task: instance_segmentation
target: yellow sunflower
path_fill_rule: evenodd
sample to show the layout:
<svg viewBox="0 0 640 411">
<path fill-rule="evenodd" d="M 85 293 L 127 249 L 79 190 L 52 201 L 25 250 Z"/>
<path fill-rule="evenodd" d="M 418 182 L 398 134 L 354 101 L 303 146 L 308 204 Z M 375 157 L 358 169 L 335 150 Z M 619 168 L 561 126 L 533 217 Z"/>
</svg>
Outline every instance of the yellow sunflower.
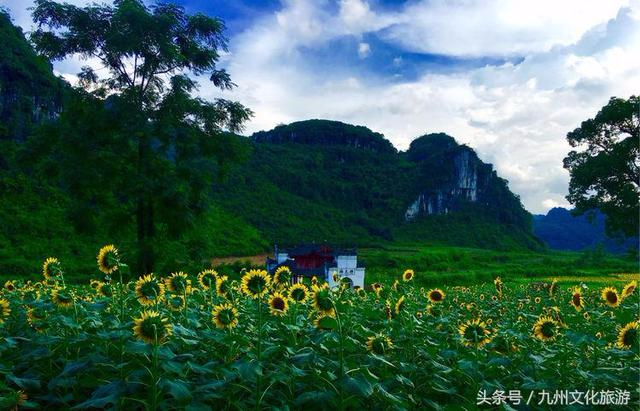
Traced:
<svg viewBox="0 0 640 411">
<path fill-rule="evenodd" d="M 133 332 L 136 337 L 137 338 L 149 344 L 161 344 L 166 341 L 167 338 L 172 335 L 173 329 L 167 318 L 162 317 L 157 311 L 149 310 L 151 311 L 143 311 L 140 318 L 135 319 L 134 322 Z"/>
<path fill-rule="evenodd" d="M 638 348 L 638 321 L 632 321 L 620 329 L 617 339 L 616 344 L 618 348 L 629 350 Z"/>
<path fill-rule="evenodd" d="M 320 286 L 316 284 L 312 286 L 312 290 L 311 299 L 314 307 L 318 312 L 326 314 L 333 314 L 334 312 L 333 302 L 330 289 L 326 283 Z"/>
<path fill-rule="evenodd" d="M 540 304 L 541 300 L 541 298 L 539 297 L 535 297 L 535 300 L 534 300 L 536 304 Z"/>
<path fill-rule="evenodd" d="M 101 281 L 93 279 L 91 280 L 90 281 L 90 287 L 95 290 L 96 290 L 101 283 Z"/>
<path fill-rule="evenodd" d="M 622 297 L 623 299 L 628 297 L 632 295 L 637 287 L 637 282 L 636 280 L 632 280 L 632 281 L 625 285 L 622 291 Z"/>
<path fill-rule="evenodd" d="M 99 251 L 97 258 L 98 269 L 106 275 L 109 275 L 118 270 L 119 266 L 119 257 L 117 248 L 111 244 L 102 247 Z"/>
<path fill-rule="evenodd" d="M 501 279 L 501 277 L 496 277 L 494 280 L 494 285 L 497 293 L 500 295 L 502 294 L 503 287 L 503 283 Z"/>
<path fill-rule="evenodd" d="M 0 299 L 0 324 L 4 323 L 6 318 L 10 315 L 11 311 L 9 301 L 5 299 Z"/>
<path fill-rule="evenodd" d="M 244 294 L 254 299 L 259 298 L 267 294 L 269 290 L 269 286 L 271 282 L 271 278 L 265 270 L 251 269 L 242 278 L 241 289 Z"/>
<path fill-rule="evenodd" d="M 301 304 L 305 303 L 309 295 L 309 291 L 307 287 L 302 283 L 298 283 L 290 287 L 289 291 L 289 295 L 293 301 Z"/>
<path fill-rule="evenodd" d="M 607 287 L 603 289 L 601 293 L 601 297 L 608 306 L 615 308 L 615 307 L 619 306 L 620 302 L 621 302 L 618 294 L 616 289 L 612 287 Z"/>
<path fill-rule="evenodd" d="M 152 274 L 148 274 L 148 275 L 140 277 L 135 284 L 135 290 L 136 296 L 140 304 L 146 306 L 156 304 L 164 298 L 165 292 L 165 287 L 163 283 L 155 279 Z"/>
<path fill-rule="evenodd" d="M 44 278 L 47 280 L 51 279 L 51 278 L 59 276 L 61 272 L 61 266 L 59 260 L 56 258 L 50 257 L 45 260 L 42 270 Z"/>
<path fill-rule="evenodd" d="M 374 283 L 373 282 L 372 287 L 375 293 L 377 298 L 380 298 L 380 294 L 383 287 L 382 286 L 380 283 Z"/>
<path fill-rule="evenodd" d="M 11 292 L 15 291 L 16 288 L 13 282 L 9 280 L 4 283 L 4 287 L 7 291 Z"/>
<path fill-rule="evenodd" d="M 389 352 L 393 347 L 392 341 L 389 337 L 382 334 L 378 334 L 373 336 L 368 337 L 366 343 L 366 347 L 369 352 L 378 355 L 383 355 Z"/>
<path fill-rule="evenodd" d="M 96 288 L 96 292 L 100 295 L 104 297 L 110 298 L 113 295 L 113 291 L 110 284 L 108 283 L 99 282 L 98 286 Z"/>
<path fill-rule="evenodd" d="M 185 307 L 185 299 L 184 295 L 178 294 L 169 294 L 169 295 L 165 297 L 166 303 L 170 310 L 173 311 L 177 312 L 178 311 L 182 311 Z"/>
<path fill-rule="evenodd" d="M 219 276 L 216 280 L 216 295 L 221 297 L 226 296 L 226 295 L 230 289 L 229 284 L 228 277 L 226 276 Z"/>
<path fill-rule="evenodd" d="M 284 316 L 288 309 L 288 298 L 283 295 L 279 292 L 274 292 L 269 299 L 269 308 L 272 315 L 277 316 Z"/>
<path fill-rule="evenodd" d="M 74 301 L 74 298 L 71 292 L 66 289 L 62 288 L 54 288 L 51 293 L 51 299 L 53 303 L 59 307 L 68 308 L 72 306 Z"/>
<path fill-rule="evenodd" d="M 577 287 L 573 289 L 572 293 L 572 297 L 570 303 L 578 312 L 582 310 L 584 307 L 584 301 L 582 297 L 581 290 L 579 287 Z"/>
<path fill-rule="evenodd" d="M 553 297 L 557 291 L 558 287 L 558 283 L 557 279 L 553 279 L 553 280 L 549 287 L 549 293 L 550 297 Z"/>
<path fill-rule="evenodd" d="M 554 340 L 557 336 L 559 332 L 559 323 L 550 316 L 542 316 L 534 323 L 533 330 L 533 335 L 538 339 L 544 342 L 550 341 Z"/>
<path fill-rule="evenodd" d="M 319 313 L 316 317 L 313 322 L 315 328 L 321 330 L 327 330 L 334 329 L 337 325 L 333 314 Z"/>
<path fill-rule="evenodd" d="M 218 273 L 214 270 L 208 269 L 200 272 L 197 278 L 200 285 L 203 290 L 208 290 L 212 287 L 215 287 L 217 278 L 218 278 Z"/>
<path fill-rule="evenodd" d="M 405 270 L 402 276 L 403 280 L 406 282 L 411 281 L 414 277 L 414 271 L 410 269 L 406 269 L 408 270 Z"/>
<path fill-rule="evenodd" d="M 394 307 L 394 312 L 397 317 L 402 311 L 405 305 L 405 297 L 403 294 L 397 301 Z"/>
<path fill-rule="evenodd" d="M 215 324 L 217 328 L 224 329 L 228 328 L 229 329 L 236 327 L 238 323 L 238 311 L 231 303 L 226 303 L 215 306 L 212 312 L 212 320 Z"/>
<path fill-rule="evenodd" d="M 458 326 L 458 332 L 462 342 L 465 346 L 470 347 L 480 348 L 492 340 L 491 332 L 487 327 L 486 323 L 478 318 L 473 320 L 469 320 Z"/>
<path fill-rule="evenodd" d="M 182 294 L 190 292 L 190 282 L 186 273 L 182 272 L 178 272 L 176 273 L 172 273 L 169 277 L 164 280 L 166 289 L 174 293 Z"/>
<path fill-rule="evenodd" d="M 289 268 L 285 266 L 280 266 L 275 272 L 273 278 L 273 283 L 274 287 L 282 287 L 286 286 L 291 282 L 292 274 Z"/>
<path fill-rule="evenodd" d="M 436 288 L 429 291 L 428 296 L 429 300 L 434 303 L 439 303 L 443 301 L 446 295 L 443 291 L 437 288 Z"/>
<path fill-rule="evenodd" d="M 316 285 L 318 282 L 318 280 L 316 276 L 312 276 L 311 281 L 311 285 Z"/>
</svg>

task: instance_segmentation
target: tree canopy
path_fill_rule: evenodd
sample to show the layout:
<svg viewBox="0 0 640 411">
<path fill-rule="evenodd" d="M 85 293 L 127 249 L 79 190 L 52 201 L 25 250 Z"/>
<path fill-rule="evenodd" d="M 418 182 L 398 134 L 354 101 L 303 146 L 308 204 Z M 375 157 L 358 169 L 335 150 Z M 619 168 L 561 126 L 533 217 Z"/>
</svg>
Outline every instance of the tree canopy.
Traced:
<svg viewBox="0 0 640 411">
<path fill-rule="evenodd" d="M 47 0 L 36 0 L 33 17 L 38 27 L 30 36 L 39 52 L 54 60 L 73 55 L 96 62 L 93 66 L 84 66 L 78 76 L 85 93 L 79 93 L 77 104 L 69 104 L 61 119 L 46 132 L 48 142 L 40 147 L 48 154 L 63 178 L 63 184 L 74 187 L 81 196 L 85 208 L 107 200 L 116 203 L 124 216 L 116 221 L 127 222 L 126 215 L 136 220 L 138 245 L 138 269 L 141 273 L 153 271 L 155 248 L 154 239 L 157 229 L 164 229 L 179 236 L 180 228 L 192 221 L 194 213 L 204 210 L 204 200 L 220 161 L 234 161 L 234 153 L 225 148 L 225 129 L 236 133 L 253 113 L 239 103 L 223 99 L 208 101 L 192 96 L 198 85 L 194 77 L 206 74 L 216 87 L 224 90 L 234 87 L 228 74 L 217 66 L 221 50 L 226 50 L 223 21 L 200 14 L 188 15 L 181 6 L 160 2 L 147 7 L 141 0 L 116 0 L 113 5 L 95 4 L 83 7 Z"/>
<path fill-rule="evenodd" d="M 569 170 L 571 177 L 567 199 L 575 206 L 576 213 L 580 214 L 589 213 L 598 209 L 607 216 L 606 229 L 609 235 L 621 234 L 625 236 L 638 236 L 639 223 L 640 137 L 640 97 L 632 96 L 628 99 L 612 97 L 606 106 L 601 109 L 594 118 L 584 121 L 578 128 L 567 134 L 567 140 L 576 150 L 572 150 L 564 160 L 564 167 Z"/>
</svg>

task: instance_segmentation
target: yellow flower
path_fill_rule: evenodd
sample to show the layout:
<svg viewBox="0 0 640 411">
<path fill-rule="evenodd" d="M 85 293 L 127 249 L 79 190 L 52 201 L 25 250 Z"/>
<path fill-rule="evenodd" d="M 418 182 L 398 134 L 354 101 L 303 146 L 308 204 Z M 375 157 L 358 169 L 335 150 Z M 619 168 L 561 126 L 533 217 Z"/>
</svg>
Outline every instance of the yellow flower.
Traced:
<svg viewBox="0 0 640 411">
<path fill-rule="evenodd" d="M 5 299 L 0 299 L 0 324 L 4 323 L 6 318 L 10 315 L 11 311 L 9 301 Z"/>
<path fill-rule="evenodd" d="M 334 315 L 333 313 L 329 314 L 325 313 L 319 313 L 316 317 L 313 323 L 315 328 L 321 330 L 329 330 L 334 328 L 335 324 Z"/>
<path fill-rule="evenodd" d="M 309 291 L 307 287 L 302 283 L 298 283 L 290 287 L 289 291 L 289 295 L 292 299 L 294 301 L 301 304 L 305 303 L 309 295 Z"/>
<path fill-rule="evenodd" d="M 553 280 L 550 286 L 549 287 L 549 294 L 552 298 L 554 296 L 557 290 L 558 284 L 557 286 L 558 282 L 557 279 L 553 279 Z"/>
<path fill-rule="evenodd" d="M 101 283 L 99 280 L 92 279 L 91 281 L 90 279 L 90 287 L 96 290 Z"/>
<path fill-rule="evenodd" d="M 98 286 L 96 288 L 97 293 L 104 297 L 108 298 L 112 297 L 113 293 L 111 286 L 109 283 L 105 283 L 99 282 Z"/>
<path fill-rule="evenodd" d="M 269 299 L 269 306 L 271 314 L 275 316 L 284 316 L 288 309 L 288 299 L 279 292 L 274 292 Z"/>
<path fill-rule="evenodd" d="M 133 331 L 135 336 L 139 339 L 147 343 L 154 344 L 161 344 L 166 341 L 167 338 L 173 334 L 172 325 L 168 323 L 168 319 L 163 317 L 156 311 L 143 311 L 141 317 L 134 320 L 134 324 Z"/>
<path fill-rule="evenodd" d="M 578 312 L 582 310 L 584 307 L 584 301 L 582 297 L 581 290 L 579 287 L 577 287 L 573 289 L 572 296 L 570 303 Z"/>
<path fill-rule="evenodd" d="M 434 303 L 439 303 L 443 301 L 446 295 L 443 291 L 437 288 L 436 288 L 429 291 L 428 296 L 429 300 Z"/>
<path fill-rule="evenodd" d="M 7 291 L 11 292 L 15 291 L 15 286 L 13 282 L 11 281 L 7 281 L 4 283 L 4 287 Z"/>
<path fill-rule="evenodd" d="M 183 294 L 190 292 L 190 282 L 186 273 L 182 272 L 178 272 L 176 273 L 172 273 L 169 277 L 165 279 L 165 287 L 170 291 L 174 293 Z"/>
<path fill-rule="evenodd" d="M 112 245 L 106 245 L 101 248 L 97 256 L 97 262 L 99 270 L 105 274 L 105 275 L 109 275 L 118 270 L 119 266 L 119 261 L 118 250 Z"/>
<path fill-rule="evenodd" d="M 629 350 L 630 349 L 638 349 L 638 321 L 632 321 L 620 329 L 617 339 L 616 344 L 618 348 Z"/>
<path fill-rule="evenodd" d="M 242 278 L 241 288 L 244 294 L 254 299 L 262 297 L 268 293 L 271 279 L 267 272 L 264 270 L 251 269 Z"/>
<path fill-rule="evenodd" d="M 458 326 L 458 332 L 460 336 L 462 344 L 468 347 L 480 348 L 491 341 L 492 338 L 491 333 L 485 322 L 478 318 L 473 320 L 469 320 Z"/>
<path fill-rule="evenodd" d="M 539 297 L 535 297 L 535 300 L 534 300 L 536 304 L 540 304 L 541 300 L 541 298 Z"/>
<path fill-rule="evenodd" d="M 72 306 L 74 301 L 73 295 L 67 290 L 63 288 L 56 288 L 52 290 L 51 297 L 52 302 L 58 306 L 64 308 L 68 308 Z"/>
<path fill-rule="evenodd" d="M 366 343 L 366 347 L 368 351 L 374 354 L 379 355 L 383 355 L 389 352 L 393 348 L 393 344 L 391 339 L 387 336 L 380 334 L 368 337 Z"/>
<path fill-rule="evenodd" d="M 602 290 L 601 297 L 607 305 L 611 307 L 615 307 L 619 306 L 620 302 L 620 298 L 619 297 L 616 289 L 612 287 L 607 287 Z"/>
<path fill-rule="evenodd" d="M 238 311 L 231 303 L 226 303 L 215 306 L 212 312 L 212 319 L 215 324 L 217 328 L 226 329 L 230 329 L 236 327 L 238 323 Z"/>
<path fill-rule="evenodd" d="M 292 276 L 290 269 L 286 266 L 280 266 L 275 272 L 273 278 L 273 285 L 276 287 L 282 287 L 286 286 L 290 283 Z"/>
<path fill-rule="evenodd" d="M 403 294 L 398 300 L 395 305 L 394 310 L 396 316 L 400 314 L 400 313 L 403 309 L 405 304 L 405 297 Z"/>
<path fill-rule="evenodd" d="M 170 310 L 175 311 L 180 311 L 184 309 L 185 307 L 185 299 L 184 295 L 176 294 L 170 294 L 166 299 L 167 306 L 168 306 Z"/>
<path fill-rule="evenodd" d="M 229 286 L 228 277 L 226 276 L 219 276 L 216 280 L 216 294 L 221 297 L 226 296 L 229 290 Z"/>
<path fill-rule="evenodd" d="M 633 294 L 635 290 L 637 287 L 637 282 L 636 280 L 632 280 L 632 281 L 625 285 L 622 292 L 622 297 L 623 299 L 628 297 Z"/>
<path fill-rule="evenodd" d="M 152 274 L 140 277 L 135 284 L 135 290 L 136 296 L 140 304 L 146 306 L 158 303 L 164 298 L 165 291 L 165 287 L 163 283 L 156 280 Z"/>
<path fill-rule="evenodd" d="M 56 277 L 61 273 L 61 266 L 59 260 L 56 258 L 50 257 L 45 260 L 43 264 L 43 275 L 46 280 Z"/>
<path fill-rule="evenodd" d="M 411 281 L 413 279 L 414 275 L 414 271 L 410 269 L 406 269 L 408 270 L 405 270 L 402 277 L 405 282 Z"/>
<path fill-rule="evenodd" d="M 503 285 L 503 283 L 500 277 L 496 277 L 494 280 L 494 285 L 496 290 L 499 295 L 502 295 Z"/>
<path fill-rule="evenodd" d="M 320 286 L 316 284 L 312 286 L 312 290 L 311 299 L 314 307 L 318 312 L 326 314 L 333 314 L 334 310 L 333 301 L 331 296 L 331 292 L 327 284 L 324 284 Z"/>
<path fill-rule="evenodd" d="M 557 337 L 559 329 L 559 323 L 550 316 L 542 316 L 534 323 L 533 330 L 533 335 L 538 339 L 544 342 L 551 341 Z"/>
<path fill-rule="evenodd" d="M 218 273 L 214 270 L 209 269 L 201 271 L 198 275 L 198 282 L 203 290 L 208 290 L 212 287 L 215 287 L 218 276 Z"/>
</svg>

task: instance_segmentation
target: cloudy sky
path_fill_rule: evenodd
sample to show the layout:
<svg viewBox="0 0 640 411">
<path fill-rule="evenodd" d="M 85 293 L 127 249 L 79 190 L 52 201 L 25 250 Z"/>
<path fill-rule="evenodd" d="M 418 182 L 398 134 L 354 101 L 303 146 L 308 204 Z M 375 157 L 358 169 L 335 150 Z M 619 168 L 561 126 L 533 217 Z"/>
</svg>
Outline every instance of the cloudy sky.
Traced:
<svg viewBox="0 0 640 411">
<path fill-rule="evenodd" d="M 531 213 L 541 213 L 556 205 L 564 205 L 569 176 L 562 166 L 562 159 L 570 149 L 564 135 L 595 114 L 613 96 L 627 97 L 640 92 L 640 0 L 419 0 L 179 0 L 189 12 L 202 12 L 225 19 L 231 49 L 221 63 L 240 87 L 231 92 L 220 93 L 203 80 L 199 94 L 207 98 L 222 97 L 239 100 L 256 112 L 245 132 L 272 128 L 277 124 L 312 118 L 333 119 L 366 126 L 382 133 L 399 149 L 405 150 L 413 139 L 426 133 L 443 131 L 475 149 L 483 160 L 492 163 Z M 15 22 L 28 31 L 32 28 L 28 10 L 30 0 L 0 0 L 12 13 Z M 73 59 L 56 63 L 55 70 L 70 79 L 84 63 Z"/>
</svg>

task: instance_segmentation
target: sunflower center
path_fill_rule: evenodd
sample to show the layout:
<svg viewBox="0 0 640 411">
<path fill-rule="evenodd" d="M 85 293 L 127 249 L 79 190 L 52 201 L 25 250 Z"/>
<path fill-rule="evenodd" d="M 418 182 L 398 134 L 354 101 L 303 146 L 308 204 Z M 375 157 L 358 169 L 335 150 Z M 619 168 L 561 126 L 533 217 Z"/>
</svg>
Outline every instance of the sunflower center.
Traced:
<svg viewBox="0 0 640 411">
<path fill-rule="evenodd" d="M 442 294 L 436 291 L 435 291 L 431 293 L 431 296 L 432 300 L 436 301 L 440 301 L 442 298 Z"/>
<path fill-rule="evenodd" d="M 295 300 L 297 301 L 301 301 L 304 299 L 305 295 L 305 293 L 303 289 L 297 288 L 298 289 L 294 289 L 291 293 L 291 297 Z"/>
<path fill-rule="evenodd" d="M 608 291 L 606 294 L 606 299 L 609 303 L 613 304 L 617 303 L 618 299 L 618 297 L 616 293 L 611 291 Z"/>
<path fill-rule="evenodd" d="M 285 307 L 285 303 L 283 299 L 278 297 L 279 298 L 274 298 L 272 302 L 272 306 L 273 308 L 278 310 L 283 311 Z"/>
<path fill-rule="evenodd" d="M 248 282 L 247 286 L 251 292 L 255 293 L 259 293 L 263 291 L 266 285 L 266 283 L 265 279 L 259 276 L 253 276 Z"/>
<path fill-rule="evenodd" d="M 555 334 L 555 327 L 553 323 L 551 322 L 544 322 L 540 327 L 540 331 L 543 336 L 547 338 L 552 338 Z"/>
<path fill-rule="evenodd" d="M 633 347 L 637 344 L 638 338 L 638 332 L 637 328 L 629 328 L 624 334 L 622 339 L 625 346 L 629 346 Z"/>
<path fill-rule="evenodd" d="M 581 306 L 581 298 L 580 294 L 576 293 L 574 293 L 572 298 L 573 304 L 578 307 Z"/>
</svg>

